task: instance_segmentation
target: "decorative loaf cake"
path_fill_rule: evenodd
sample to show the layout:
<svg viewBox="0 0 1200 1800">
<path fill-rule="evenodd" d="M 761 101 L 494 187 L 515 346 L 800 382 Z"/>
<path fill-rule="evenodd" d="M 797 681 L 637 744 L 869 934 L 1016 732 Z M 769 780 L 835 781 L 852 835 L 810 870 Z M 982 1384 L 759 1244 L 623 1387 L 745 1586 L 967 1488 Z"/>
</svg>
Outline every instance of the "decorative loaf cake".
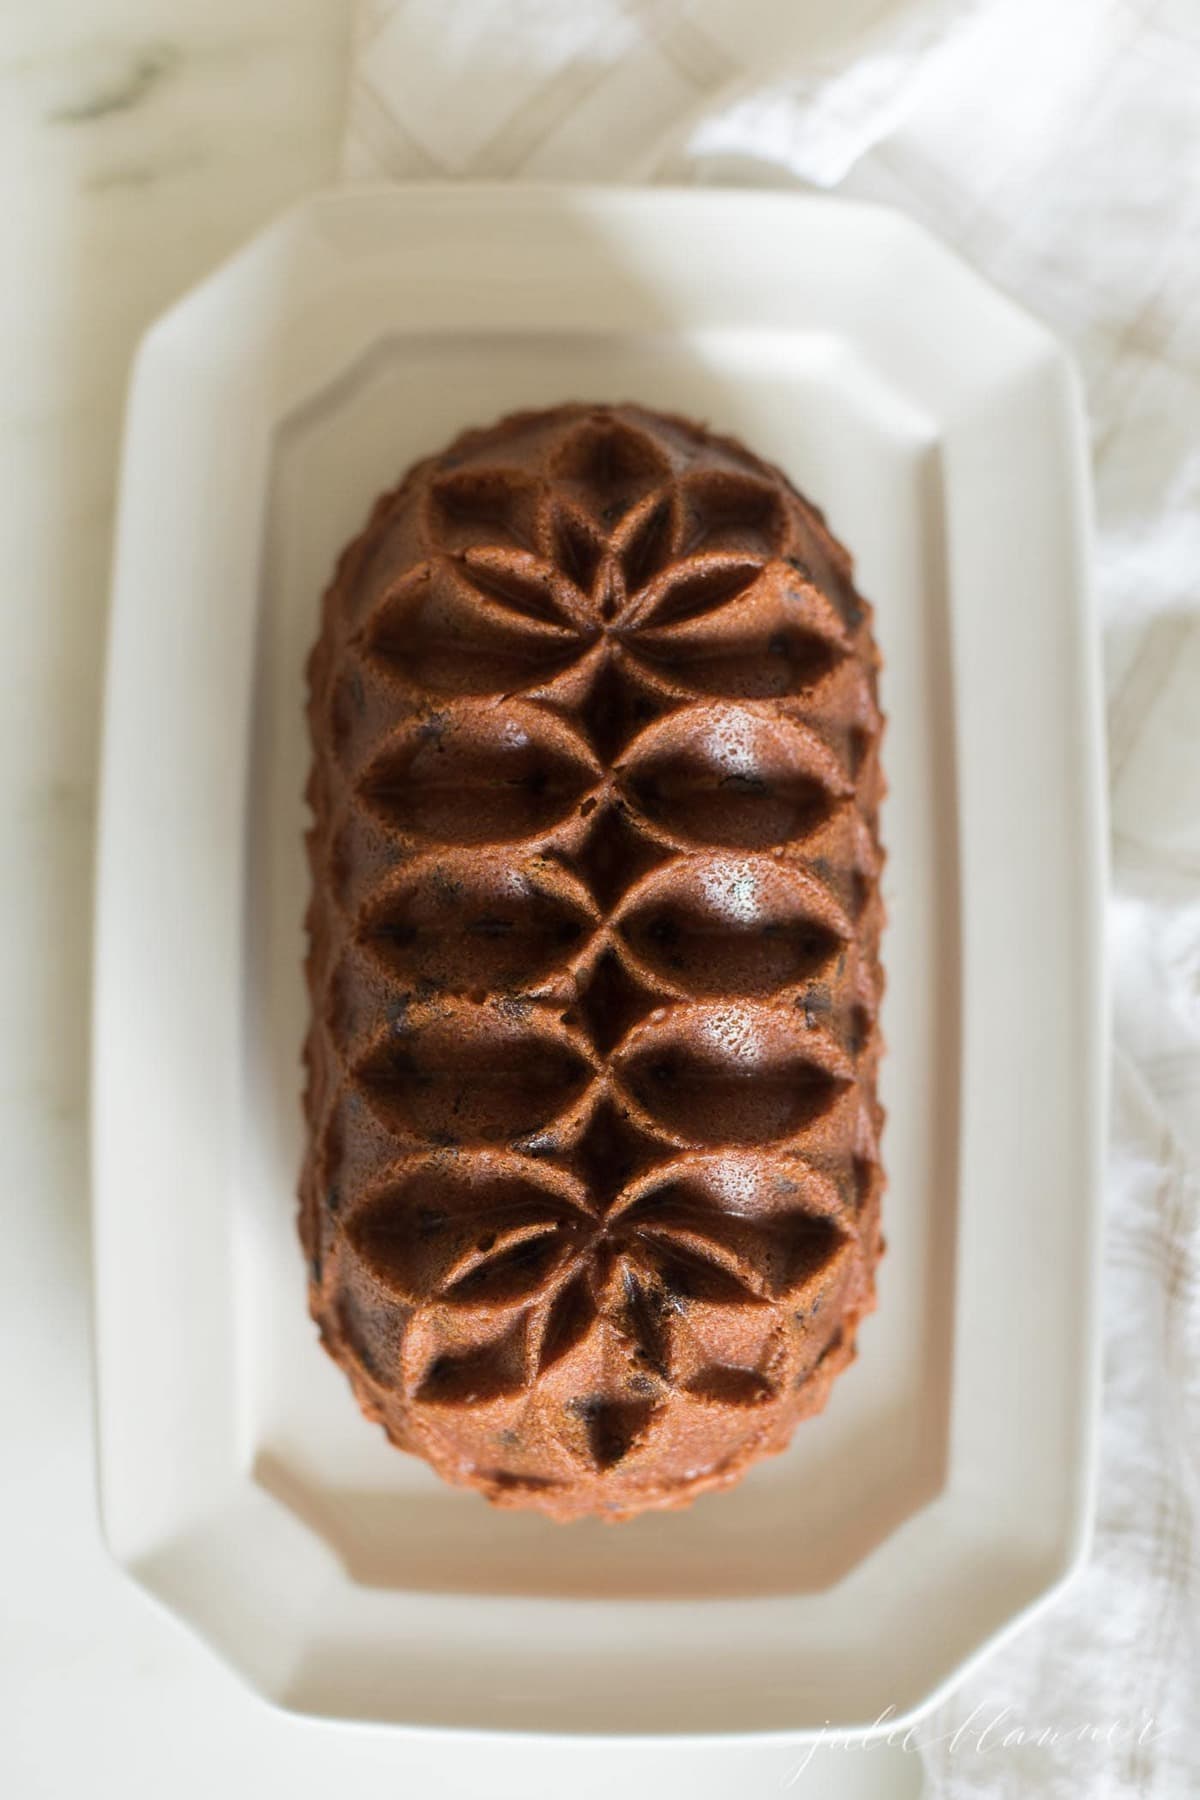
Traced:
<svg viewBox="0 0 1200 1800">
<path fill-rule="evenodd" d="M 314 1319 L 367 1415 L 443 1475 L 505 1505 L 620 1519 L 728 1485 L 823 1405 L 873 1299 L 879 1242 L 880 730 L 870 609 L 854 589 L 850 557 L 781 473 L 732 440 L 635 406 L 567 405 L 467 433 L 384 496 L 337 566 L 310 666 L 313 747 L 306 1158 L 300 1220 Z"/>
</svg>

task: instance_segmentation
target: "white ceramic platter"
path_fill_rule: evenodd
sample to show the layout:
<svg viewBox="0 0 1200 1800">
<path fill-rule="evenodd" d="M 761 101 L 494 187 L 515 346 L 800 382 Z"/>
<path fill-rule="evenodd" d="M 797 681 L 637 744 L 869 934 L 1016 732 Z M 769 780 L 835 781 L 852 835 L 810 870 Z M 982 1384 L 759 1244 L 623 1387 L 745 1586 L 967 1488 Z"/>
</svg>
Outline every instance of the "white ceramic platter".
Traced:
<svg viewBox="0 0 1200 1800">
<path fill-rule="evenodd" d="M 128 413 L 107 702 L 95 1012 L 95 1222 L 102 1499 L 107 1535 L 120 1562 L 274 1700 L 301 1711 L 421 1726 L 610 1734 L 802 1732 L 917 1710 L 1064 1580 L 1084 1546 L 1091 1488 L 1104 1016 L 1100 955 L 1103 818 L 1095 640 L 1088 590 L 1085 452 L 1079 404 L 1065 359 L 1048 336 L 908 222 L 873 208 L 779 194 L 465 187 L 353 192 L 315 198 L 278 222 L 153 327 L 139 355 Z M 787 1454 L 681 1515 L 563 1528 L 448 1489 L 364 1422 L 309 1325 L 293 1202 L 301 1146 L 303 662 L 334 556 L 383 487 L 466 424 L 571 398 L 641 400 L 738 434 L 826 508 L 878 610 L 887 728 L 886 1258 L 859 1360 Z"/>
</svg>

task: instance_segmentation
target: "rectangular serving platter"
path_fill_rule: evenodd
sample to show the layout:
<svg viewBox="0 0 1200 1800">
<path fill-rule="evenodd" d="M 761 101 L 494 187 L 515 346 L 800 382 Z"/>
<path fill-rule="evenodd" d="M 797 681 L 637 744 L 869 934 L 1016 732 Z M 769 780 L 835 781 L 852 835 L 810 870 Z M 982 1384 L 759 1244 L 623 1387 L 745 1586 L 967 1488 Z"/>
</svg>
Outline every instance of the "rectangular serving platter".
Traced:
<svg viewBox="0 0 1200 1800">
<path fill-rule="evenodd" d="M 94 1209 L 101 1486 L 105 1531 L 119 1561 L 272 1700 L 302 1712 L 412 1726 L 615 1735 L 799 1734 L 914 1714 L 1060 1588 L 1085 1548 L 1092 1487 L 1105 1014 L 1101 958 L 1103 796 L 1084 437 L 1074 378 L 1052 339 L 911 224 L 880 209 L 775 193 L 421 186 L 318 196 L 287 215 L 156 323 L 142 346 L 130 394 L 115 575 L 100 835 L 94 1050 Z M 886 1239 L 879 1307 L 825 1413 L 731 1493 L 621 1526 L 558 1526 L 448 1489 L 362 1419 L 308 1321 L 293 1198 L 302 1145 L 304 662 L 333 560 L 379 491 L 460 429 L 510 410 L 571 399 L 638 400 L 739 435 L 825 508 L 877 610 L 886 715 Z"/>
</svg>

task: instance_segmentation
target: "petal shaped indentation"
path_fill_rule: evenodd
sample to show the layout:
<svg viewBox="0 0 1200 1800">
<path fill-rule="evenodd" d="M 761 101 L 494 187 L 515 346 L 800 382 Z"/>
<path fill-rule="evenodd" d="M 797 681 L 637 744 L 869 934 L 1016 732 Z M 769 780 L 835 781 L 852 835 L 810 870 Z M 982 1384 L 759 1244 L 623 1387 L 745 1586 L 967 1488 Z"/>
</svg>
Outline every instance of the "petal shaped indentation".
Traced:
<svg viewBox="0 0 1200 1800">
<path fill-rule="evenodd" d="M 636 1024 L 661 1003 L 661 996 L 630 973 L 615 951 L 610 948 L 601 953 L 584 984 L 576 1007 L 590 1041 L 606 1057 L 627 1035 Z"/>
<path fill-rule="evenodd" d="M 444 474 L 433 484 L 429 499 L 429 529 L 436 544 L 457 553 L 476 545 L 493 545 L 499 542 L 527 548 L 533 543 L 537 487 L 524 472 L 497 467 L 485 467 Z"/>
<path fill-rule="evenodd" d="M 792 1181 L 781 1180 L 778 1161 L 749 1153 L 727 1154 L 719 1158 L 699 1159 L 662 1172 L 661 1184 L 649 1184 L 621 1211 L 620 1229 L 676 1246 L 732 1275 L 750 1295 L 778 1298 L 798 1294 L 821 1280 L 847 1243 L 846 1229 L 829 1205 L 835 1191 L 825 1180 L 798 1164 Z M 786 1190 L 791 1186 L 797 1189 L 794 1199 Z"/>
<path fill-rule="evenodd" d="M 541 833 L 568 814 L 597 779 L 566 730 L 555 732 L 543 714 L 511 705 L 502 716 L 492 709 L 440 715 L 384 750 L 361 778 L 358 791 L 386 825 L 443 845 L 519 841 Z"/>
<path fill-rule="evenodd" d="M 807 729 L 789 720 L 766 718 L 741 707 L 695 707 L 668 718 L 644 733 L 621 773 L 621 786 L 649 820 L 691 841 L 754 850 L 786 844 L 805 837 L 821 826 L 852 791 L 832 752 Z"/>
<path fill-rule="evenodd" d="M 545 1319 L 538 1356 L 539 1372 L 550 1369 L 579 1348 L 597 1325 L 598 1315 L 594 1297 L 586 1274 L 579 1274 L 567 1281 L 553 1298 Z"/>
<path fill-rule="evenodd" d="M 825 1045 L 825 1059 L 803 1053 L 793 1026 L 774 1008 L 708 1006 L 675 1010 L 660 1025 L 650 1024 L 617 1056 L 622 1080 L 645 1114 L 685 1144 L 725 1146 L 777 1143 L 793 1138 L 830 1111 L 851 1079 L 849 1070 L 837 1066 L 834 1047 Z"/>
<path fill-rule="evenodd" d="M 549 551 L 556 565 L 582 594 L 590 595 L 594 588 L 605 548 L 604 538 L 584 515 L 568 507 L 554 507 L 549 518 Z"/>
<path fill-rule="evenodd" d="M 671 562 L 677 550 L 678 532 L 676 509 L 669 491 L 650 496 L 623 528 L 619 558 L 626 594 L 635 595 Z"/>
<path fill-rule="evenodd" d="M 447 1293 L 466 1299 L 506 1302 L 536 1288 L 546 1276 L 540 1260 L 547 1247 L 561 1254 L 579 1227 L 581 1216 L 564 1204 L 561 1194 L 532 1180 L 526 1165 L 514 1159 L 473 1168 L 469 1163 L 451 1170 L 437 1163 L 411 1163 L 400 1178 L 360 1204 L 345 1223 L 345 1233 L 356 1255 L 380 1285 L 401 1300 L 416 1304 Z"/>
<path fill-rule="evenodd" d="M 830 895 L 809 877 L 773 858 L 715 856 L 687 858 L 650 877 L 620 921 L 619 932 L 640 963 L 657 977 L 697 997 L 726 995 L 767 996 L 814 978 L 850 937 L 849 927 Z"/>
<path fill-rule="evenodd" d="M 596 415 L 583 420 L 561 446 L 554 459 L 553 474 L 566 485 L 576 503 L 607 530 L 611 530 L 643 495 L 669 477 L 669 463 L 647 437 L 608 415 Z"/>
<path fill-rule="evenodd" d="M 582 1442 L 578 1448 L 598 1471 L 607 1471 L 626 1459 L 645 1437 L 656 1410 L 652 1400 L 625 1400 L 597 1394 L 580 1400 L 571 1409 L 582 1425 Z"/>
<path fill-rule="evenodd" d="M 447 1350 L 436 1356 L 424 1373 L 415 1396 L 418 1402 L 432 1406 L 463 1407 L 487 1404 L 520 1391 L 524 1385 L 526 1372 L 526 1323 L 520 1317 L 500 1337 L 463 1351 Z"/>
<path fill-rule="evenodd" d="M 747 591 L 762 575 L 763 565 L 759 559 L 707 557 L 673 567 L 647 592 L 637 609 L 639 627 L 664 627 L 711 613 Z"/>
<path fill-rule="evenodd" d="M 597 806 L 588 834 L 574 860 L 578 873 L 602 907 L 608 908 L 640 878 L 672 856 L 671 850 L 659 844 L 631 818 L 620 800 Z"/>
<path fill-rule="evenodd" d="M 555 567 L 530 554 L 480 547 L 466 552 L 457 567 L 463 579 L 491 601 L 519 616 L 554 625 L 580 628 L 587 623 L 579 595 Z"/>
<path fill-rule="evenodd" d="M 629 1187 L 669 1153 L 668 1148 L 647 1134 L 609 1094 L 605 1092 L 593 1110 L 571 1154 L 571 1167 L 587 1190 L 591 1205 L 598 1214 L 607 1211 Z"/>
<path fill-rule="evenodd" d="M 359 927 L 359 938 L 397 980 L 425 992 L 520 991 L 534 986 L 564 965 L 595 927 L 595 916 L 587 893 L 565 873 L 536 861 L 524 863 L 477 853 L 424 861 L 372 901 Z"/>
<path fill-rule="evenodd" d="M 778 553 L 785 535 L 784 508 L 778 489 L 762 481 L 727 470 L 715 470 L 691 476 L 683 486 L 684 545 L 689 554 L 705 550 L 764 557 Z"/>
<path fill-rule="evenodd" d="M 591 1067 L 570 1039 L 555 1030 L 549 1018 L 509 1017 L 498 1008 L 456 1006 L 405 1032 L 383 1036 L 355 1069 L 356 1077 L 384 1126 L 399 1136 L 441 1145 L 524 1143 L 571 1109 L 594 1078 Z"/>
<path fill-rule="evenodd" d="M 386 594 L 368 627 L 366 641 L 370 656 L 425 689 L 438 694 L 504 694 L 549 680 L 578 657 L 581 648 L 574 633 L 560 623 L 521 614 L 476 592 L 448 567 L 433 565 L 424 568 Z"/>
<path fill-rule="evenodd" d="M 767 699 L 805 694 L 834 670 L 845 655 L 837 645 L 798 624 L 759 619 L 727 622 L 719 613 L 702 623 L 640 633 L 634 647 L 636 655 L 668 679 L 696 692 L 732 699 Z"/>
</svg>

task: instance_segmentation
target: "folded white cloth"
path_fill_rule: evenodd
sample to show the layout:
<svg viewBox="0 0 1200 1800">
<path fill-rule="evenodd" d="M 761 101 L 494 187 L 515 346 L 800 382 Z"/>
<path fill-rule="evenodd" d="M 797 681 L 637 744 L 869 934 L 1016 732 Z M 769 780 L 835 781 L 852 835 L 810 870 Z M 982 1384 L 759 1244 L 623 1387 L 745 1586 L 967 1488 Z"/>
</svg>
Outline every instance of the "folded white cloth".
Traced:
<svg viewBox="0 0 1200 1800">
<path fill-rule="evenodd" d="M 1099 585 L 1105 634 L 1114 857 L 1111 928 L 1116 1034 L 1105 1297 L 1107 1326 L 1100 1510 L 1091 1564 L 1050 1612 L 981 1668 L 919 1732 L 932 1793 L 947 1796 L 1145 1796 L 1169 1800 L 1200 1791 L 1200 1606 L 1196 1514 L 1200 1493 L 1200 56 L 1200 7 L 1192 0 L 913 0 L 881 9 L 875 0 L 367 0 L 360 13 L 344 165 L 348 176 L 476 175 L 808 183 L 885 201 L 913 213 L 1070 344 L 1087 381 L 1098 489 Z"/>
</svg>

